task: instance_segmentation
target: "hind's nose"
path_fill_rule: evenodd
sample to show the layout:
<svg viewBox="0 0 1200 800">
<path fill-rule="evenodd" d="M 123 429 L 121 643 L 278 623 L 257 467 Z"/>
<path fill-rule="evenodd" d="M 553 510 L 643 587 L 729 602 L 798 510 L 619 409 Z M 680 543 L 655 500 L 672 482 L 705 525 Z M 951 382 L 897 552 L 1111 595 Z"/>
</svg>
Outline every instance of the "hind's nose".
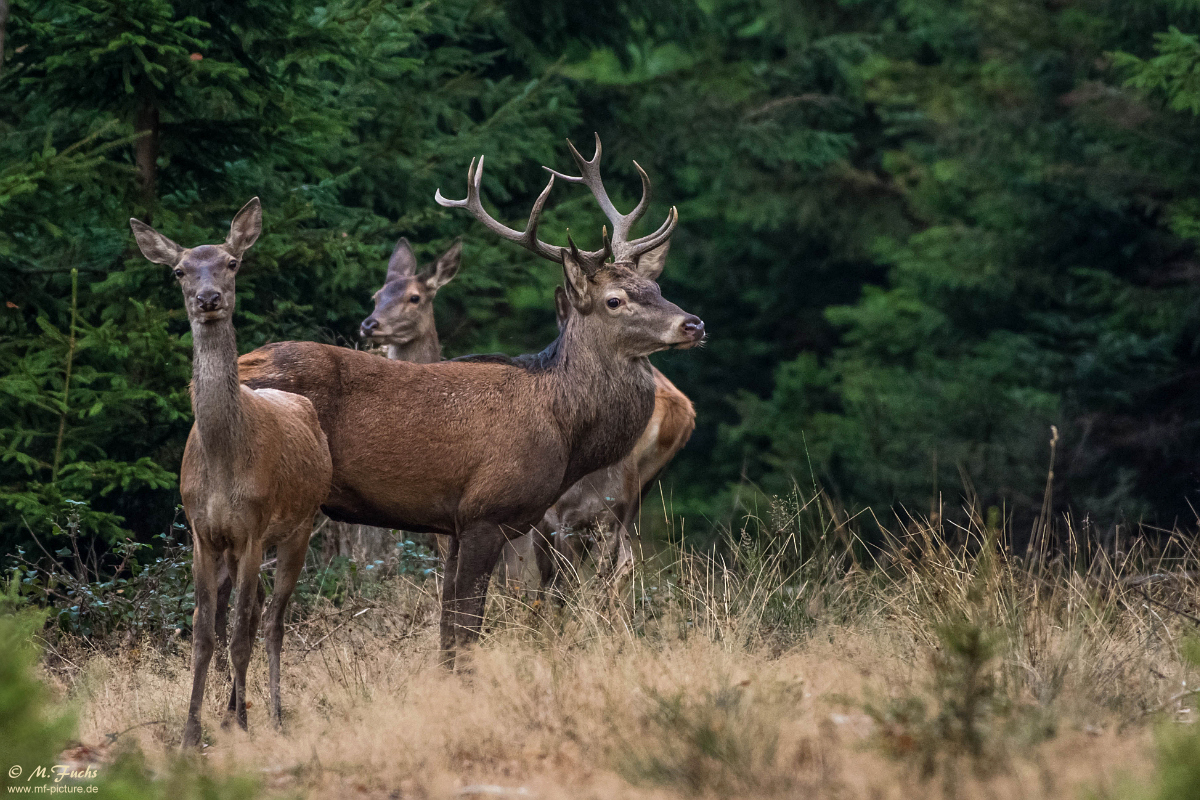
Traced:
<svg viewBox="0 0 1200 800">
<path fill-rule="evenodd" d="M 197 300 L 200 310 L 205 312 L 214 311 L 219 308 L 221 299 L 221 293 L 213 288 L 200 291 L 197 295 Z"/>
<path fill-rule="evenodd" d="M 699 318 L 693 315 L 689 315 L 684 321 L 681 326 L 683 333 L 692 339 L 692 341 L 698 341 L 703 338 L 705 331 L 705 326 L 703 321 Z"/>
<path fill-rule="evenodd" d="M 366 338 L 371 336 L 375 332 L 379 325 L 379 321 L 373 317 L 369 317 L 361 323 L 360 330 L 360 337 Z"/>
</svg>

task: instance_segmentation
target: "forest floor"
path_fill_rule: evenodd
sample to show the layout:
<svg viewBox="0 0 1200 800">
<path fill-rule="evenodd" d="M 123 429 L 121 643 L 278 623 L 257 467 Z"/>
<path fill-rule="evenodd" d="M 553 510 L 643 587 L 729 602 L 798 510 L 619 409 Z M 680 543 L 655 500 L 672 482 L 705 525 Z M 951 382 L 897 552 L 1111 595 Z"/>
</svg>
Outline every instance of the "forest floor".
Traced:
<svg viewBox="0 0 1200 800">
<path fill-rule="evenodd" d="M 204 713 L 205 746 L 196 758 L 213 774 L 252 776 L 265 796 L 322 798 L 495 797 L 581 798 L 640 797 L 1032 798 L 1169 796 L 1166 781 L 1195 777 L 1200 726 L 1192 726 L 1200 668 L 1194 642 L 1197 589 L 1189 558 L 1112 560 L 1096 555 L 1084 567 L 1022 566 L 991 544 L 953 549 L 925 531 L 894 547 L 871 570 L 854 565 L 852 556 L 816 555 L 794 568 L 781 556 L 734 543 L 722 560 L 676 550 L 634 579 L 634 607 L 615 611 L 586 588 L 561 607 L 494 594 L 485 639 L 472 655 L 470 672 L 450 673 L 436 665 L 436 582 L 395 577 L 364 584 L 336 602 L 319 598 L 294 616 L 283 645 L 283 732 L 269 724 L 265 657 L 259 641 L 249 676 L 249 733 L 220 727 L 228 685 L 223 675 L 210 678 Z M 62 641 L 47 657 L 45 675 L 76 713 L 84 758 L 103 762 L 121 749 L 139 748 L 154 768 L 165 768 L 178 749 L 190 683 L 190 646 L 179 640 L 106 649 Z"/>
</svg>

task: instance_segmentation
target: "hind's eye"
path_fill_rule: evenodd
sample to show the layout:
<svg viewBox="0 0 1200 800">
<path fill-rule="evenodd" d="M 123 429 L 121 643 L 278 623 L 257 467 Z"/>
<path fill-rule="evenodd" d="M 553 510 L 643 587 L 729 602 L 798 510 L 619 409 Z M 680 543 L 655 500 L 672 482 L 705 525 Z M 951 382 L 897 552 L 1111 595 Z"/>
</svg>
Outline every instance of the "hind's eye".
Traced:
<svg viewBox="0 0 1200 800">
<path fill-rule="evenodd" d="M 607 306 L 611 309 L 615 309 L 619 307 L 623 301 L 616 297 L 612 297 L 607 300 Z"/>
<path fill-rule="evenodd" d="M 184 275 L 184 271 L 178 268 L 174 270 L 174 273 L 177 278 L 182 278 Z"/>
<path fill-rule="evenodd" d="M 420 302 L 420 295 L 412 295 L 409 299 L 409 303 L 416 304 Z"/>
<path fill-rule="evenodd" d="M 239 265 L 235 259 L 229 262 L 228 268 L 232 271 L 237 269 Z"/>
</svg>

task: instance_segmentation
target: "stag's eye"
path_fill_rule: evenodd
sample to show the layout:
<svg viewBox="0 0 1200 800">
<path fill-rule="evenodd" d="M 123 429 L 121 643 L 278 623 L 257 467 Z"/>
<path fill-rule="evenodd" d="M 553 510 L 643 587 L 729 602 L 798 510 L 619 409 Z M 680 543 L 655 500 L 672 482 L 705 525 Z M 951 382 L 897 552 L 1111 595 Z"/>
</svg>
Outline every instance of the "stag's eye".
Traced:
<svg viewBox="0 0 1200 800">
<path fill-rule="evenodd" d="M 615 309 L 619 307 L 622 303 L 621 299 L 616 297 L 610 297 L 606 302 L 607 306 L 611 309 Z"/>
<path fill-rule="evenodd" d="M 174 271 L 174 273 L 177 278 L 181 278 L 184 276 L 184 272 L 182 269 L 176 268 Z"/>
<path fill-rule="evenodd" d="M 412 295 L 409 299 L 409 303 L 416 304 L 420 302 L 420 295 Z"/>
</svg>

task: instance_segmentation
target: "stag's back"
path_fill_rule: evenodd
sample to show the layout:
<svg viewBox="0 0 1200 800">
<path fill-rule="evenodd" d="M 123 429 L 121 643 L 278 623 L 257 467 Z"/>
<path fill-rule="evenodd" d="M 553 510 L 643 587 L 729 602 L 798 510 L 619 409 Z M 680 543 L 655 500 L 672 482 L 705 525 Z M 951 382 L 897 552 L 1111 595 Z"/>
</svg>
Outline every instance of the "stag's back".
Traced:
<svg viewBox="0 0 1200 800">
<path fill-rule="evenodd" d="M 533 522 L 560 495 L 569 467 L 570 448 L 565 444 L 545 377 L 525 364 L 448 362 L 420 364 L 382 359 L 365 353 L 313 343 L 291 342 L 265 346 L 239 359 L 239 379 L 251 388 L 274 388 L 303 395 L 311 401 L 328 439 L 334 470 L 333 486 L 324 510 L 335 519 L 391 526 L 420 531 L 453 532 L 453 519 L 487 517 L 517 524 Z"/>
</svg>

